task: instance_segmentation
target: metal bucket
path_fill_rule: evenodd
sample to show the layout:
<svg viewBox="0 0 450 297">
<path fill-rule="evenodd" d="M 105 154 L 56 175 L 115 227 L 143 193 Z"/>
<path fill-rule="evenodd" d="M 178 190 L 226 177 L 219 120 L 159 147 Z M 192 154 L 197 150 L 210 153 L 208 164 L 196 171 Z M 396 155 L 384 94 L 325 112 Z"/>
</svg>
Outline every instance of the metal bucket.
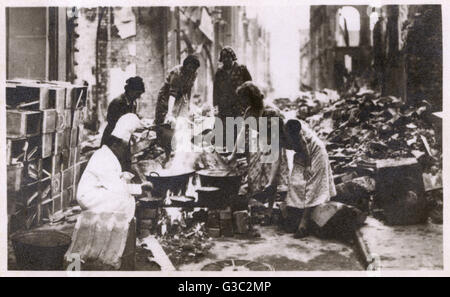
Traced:
<svg viewBox="0 0 450 297">
<path fill-rule="evenodd" d="M 16 258 L 17 266 L 19 270 L 38 270 L 42 271 L 51 270 L 64 270 L 64 256 L 71 243 L 71 237 L 64 233 L 52 230 L 35 230 L 33 231 L 23 231 L 15 233 L 11 236 L 12 243 Z"/>
</svg>

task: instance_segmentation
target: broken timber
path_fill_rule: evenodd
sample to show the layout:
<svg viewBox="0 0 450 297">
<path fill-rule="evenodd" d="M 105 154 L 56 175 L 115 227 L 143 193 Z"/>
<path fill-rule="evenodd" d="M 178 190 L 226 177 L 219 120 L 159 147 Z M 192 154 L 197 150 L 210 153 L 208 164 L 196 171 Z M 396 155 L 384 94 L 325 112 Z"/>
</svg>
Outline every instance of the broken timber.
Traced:
<svg viewBox="0 0 450 297">
<path fill-rule="evenodd" d="M 173 265 L 166 253 L 164 251 L 157 239 L 153 236 L 148 236 L 142 240 L 142 244 L 145 244 L 147 249 L 151 251 L 153 255 L 153 259 L 152 260 L 156 262 L 161 268 L 161 271 L 176 271 L 176 269 Z"/>
</svg>

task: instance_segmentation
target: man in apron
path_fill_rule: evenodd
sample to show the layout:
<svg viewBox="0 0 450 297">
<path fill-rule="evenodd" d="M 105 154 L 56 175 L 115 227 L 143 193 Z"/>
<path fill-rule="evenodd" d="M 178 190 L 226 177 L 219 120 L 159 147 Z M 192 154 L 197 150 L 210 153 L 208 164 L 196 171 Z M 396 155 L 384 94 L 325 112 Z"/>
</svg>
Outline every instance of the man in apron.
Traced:
<svg viewBox="0 0 450 297">
<path fill-rule="evenodd" d="M 165 150 L 166 156 L 166 162 L 169 158 L 172 151 L 171 142 L 173 135 L 173 131 L 171 131 L 175 126 L 176 121 L 178 117 L 187 117 L 189 113 L 190 100 L 191 96 L 191 91 L 197 76 L 197 70 L 200 66 L 200 60 L 194 55 L 189 55 L 184 60 L 182 65 L 179 65 L 170 70 L 162 87 L 159 92 L 155 112 L 155 124 L 161 126 L 156 131 L 159 144 Z M 162 124 L 169 124 L 172 129 L 163 127 L 161 127 Z"/>
</svg>

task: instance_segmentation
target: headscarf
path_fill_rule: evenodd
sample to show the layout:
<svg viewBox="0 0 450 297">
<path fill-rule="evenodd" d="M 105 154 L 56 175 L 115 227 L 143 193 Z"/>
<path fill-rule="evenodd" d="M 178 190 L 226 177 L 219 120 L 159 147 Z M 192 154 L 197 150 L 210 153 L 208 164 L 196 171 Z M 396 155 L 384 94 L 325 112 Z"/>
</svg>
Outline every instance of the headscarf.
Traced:
<svg viewBox="0 0 450 297">
<path fill-rule="evenodd" d="M 114 129 L 111 134 L 111 135 L 116 137 L 124 141 L 125 142 L 129 142 L 132 134 L 135 130 L 143 126 L 140 119 L 138 118 L 136 114 L 132 113 L 127 113 L 119 118 Z"/>
<path fill-rule="evenodd" d="M 261 106 L 258 107 L 263 107 L 263 103 L 264 95 L 258 87 L 251 81 L 247 81 L 237 88 L 236 92 L 238 96 L 243 97 L 248 99 L 251 105 L 257 105 L 253 103 L 256 103 Z"/>
<path fill-rule="evenodd" d="M 237 59 L 236 55 L 233 49 L 229 46 L 224 46 L 220 52 L 219 57 L 219 62 L 223 62 L 223 60 L 224 56 L 229 55 L 230 55 L 233 61 L 236 61 Z"/>
</svg>

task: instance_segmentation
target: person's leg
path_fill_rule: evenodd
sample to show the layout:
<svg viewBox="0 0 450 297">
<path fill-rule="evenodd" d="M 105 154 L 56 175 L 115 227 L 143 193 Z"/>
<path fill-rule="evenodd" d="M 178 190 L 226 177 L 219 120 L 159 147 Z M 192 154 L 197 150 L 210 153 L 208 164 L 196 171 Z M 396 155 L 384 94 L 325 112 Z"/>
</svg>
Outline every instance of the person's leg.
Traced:
<svg viewBox="0 0 450 297">
<path fill-rule="evenodd" d="M 287 206 L 286 209 L 286 217 L 284 227 L 285 225 L 285 231 L 289 233 L 295 233 L 297 228 L 298 227 L 302 217 L 303 210 L 293 207 Z"/>
<path fill-rule="evenodd" d="M 296 231 L 294 235 L 295 238 L 303 238 L 309 235 L 309 222 L 311 214 L 311 208 L 305 208 L 303 212 L 303 215 L 299 223 Z"/>
</svg>

